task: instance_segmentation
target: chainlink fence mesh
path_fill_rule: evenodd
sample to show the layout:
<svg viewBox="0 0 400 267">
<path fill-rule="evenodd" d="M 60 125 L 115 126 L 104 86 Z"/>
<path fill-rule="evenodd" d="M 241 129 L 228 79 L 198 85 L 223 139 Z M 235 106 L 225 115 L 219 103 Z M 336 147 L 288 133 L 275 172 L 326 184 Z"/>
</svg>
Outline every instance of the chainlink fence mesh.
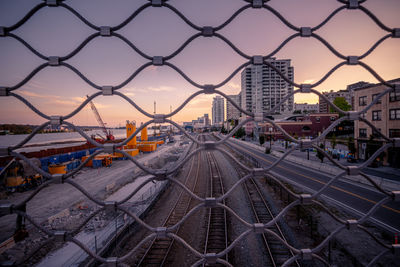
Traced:
<svg viewBox="0 0 400 267">
<path fill-rule="evenodd" d="M 30 216 L 25 205 L 50 183 L 68 183 L 102 208 L 91 215 L 89 219 L 95 216 L 101 210 L 111 209 L 123 212 L 144 227 L 152 232 L 142 243 L 155 237 L 169 236 L 189 249 L 199 260 L 196 265 L 206 263 L 217 262 L 227 265 L 231 265 L 223 258 L 232 248 L 248 235 L 264 232 L 274 235 L 268 228 L 281 219 L 288 210 L 298 205 L 314 204 L 324 206 L 316 199 L 332 184 L 344 175 L 361 175 L 386 196 L 375 204 L 363 217 L 357 220 L 343 220 L 331 214 L 342 225 L 327 236 L 318 246 L 311 248 L 297 248 L 290 245 L 284 240 L 279 238 L 283 245 L 293 252 L 293 256 L 287 259 L 283 265 L 287 266 L 297 260 L 313 258 L 329 264 L 317 254 L 340 232 L 347 229 L 361 229 L 368 232 L 361 224 L 370 218 L 381 205 L 393 200 L 398 201 L 400 197 L 400 191 L 385 191 L 361 170 L 369 164 L 382 152 L 389 148 L 400 146 L 400 139 L 386 137 L 371 122 L 360 116 L 368 110 L 385 95 L 400 90 L 399 85 L 387 82 L 367 64 L 362 61 L 387 38 L 400 38 L 400 28 L 391 28 L 386 26 L 372 12 L 362 5 L 366 1 L 350 0 L 339 0 L 342 5 L 335 10 L 315 27 L 304 27 L 293 25 L 275 9 L 268 5 L 268 1 L 256 0 L 244 0 L 244 5 L 232 14 L 230 18 L 217 27 L 196 25 L 169 2 L 162 0 L 143 1 L 143 5 L 133 12 L 127 19 L 117 26 L 95 26 L 65 1 L 59 0 L 47 0 L 35 6 L 19 21 L 11 26 L 0 26 L 0 38 L 14 38 L 34 54 L 45 62 L 34 69 L 21 81 L 13 86 L 0 87 L 0 96 L 4 98 L 16 98 L 22 102 L 32 111 L 47 121 L 38 127 L 24 140 L 15 146 L 1 148 L 1 156 L 11 156 L 24 160 L 47 180 L 26 199 L 17 204 L 1 204 L 1 216 L 9 214 L 19 214 L 48 236 L 50 242 L 73 242 L 97 261 L 110 264 L 123 264 L 129 255 L 118 258 L 104 258 L 73 237 L 84 225 L 79 226 L 75 231 L 52 231 L 45 228 Z M 240 220 L 240 222 L 248 228 L 224 250 L 216 254 L 206 254 L 197 250 L 173 233 L 173 229 L 187 221 L 186 216 L 172 227 L 152 227 L 129 210 L 122 206 L 128 199 L 118 202 L 106 202 L 93 196 L 90 192 L 71 179 L 90 160 L 102 152 L 109 153 L 120 152 L 142 170 L 151 176 L 141 186 L 155 180 L 167 180 L 185 189 L 194 198 L 203 202 L 193 209 L 208 207 L 213 203 L 212 207 L 222 207 L 233 216 L 239 217 L 236 213 L 223 204 L 223 200 L 230 196 L 232 189 L 211 202 L 196 195 L 173 177 L 175 171 L 185 164 L 196 154 L 206 150 L 219 150 L 247 171 L 247 175 L 243 176 L 233 187 L 237 187 L 254 177 L 259 178 L 269 174 L 271 170 L 295 149 L 291 149 L 267 168 L 249 168 L 218 147 L 222 144 L 230 145 L 226 142 L 236 131 L 249 122 L 268 122 L 282 132 L 286 138 L 297 144 L 297 148 L 314 148 L 322 153 L 335 165 L 342 170 L 318 191 L 312 194 L 292 194 L 297 200 L 291 203 L 272 220 L 262 225 Z M 52 175 L 39 168 L 23 155 L 15 151 L 26 144 L 47 125 L 67 125 L 75 130 L 90 143 L 100 148 L 76 169 L 67 174 Z M 120 97 L 150 119 L 131 136 L 120 143 L 112 143 L 101 144 L 92 139 L 79 127 L 68 121 L 81 110 L 92 100 L 101 95 Z M 75 56 L 93 39 L 110 37 L 119 38 L 148 62 L 137 69 L 123 83 L 112 86 L 104 86 L 96 84 L 89 79 L 76 68 L 65 61 Z M 47 7 L 66 9 L 86 25 L 95 31 L 70 53 L 63 56 L 48 56 L 41 53 L 20 37 L 13 33 L 31 19 L 40 10 Z M 69 69 L 97 91 L 86 99 L 81 105 L 68 115 L 61 116 L 43 113 L 17 91 L 43 69 L 51 67 L 64 67 Z M 199 90 L 188 98 L 176 109 L 168 114 L 150 114 L 137 105 L 134 100 L 119 92 L 142 71 L 150 66 L 163 66 L 173 69 Z M 196 32 L 189 38 L 174 52 L 167 56 L 151 56 L 138 49 L 134 44 L 118 32 L 146 9 L 164 8 L 170 10 Z M 187 134 L 184 129 L 170 118 L 184 108 L 192 99 L 201 94 L 219 94 L 248 117 L 220 141 L 212 142 L 202 142 Z M 255 114 L 244 110 L 218 89 L 229 82 L 238 72 L 251 64 L 268 66 L 287 82 L 297 88 L 266 114 Z M 187 155 L 185 159 L 169 169 L 153 169 L 146 167 L 124 151 L 117 148 L 126 144 L 145 127 L 152 123 L 168 123 L 178 128 L 193 142 L 200 147 Z M 239 66 L 224 80 L 218 84 L 198 84 L 185 74 L 185 72 L 169 61 L 183 51 L 187 45 L 201 37 L 218 38 L 224 42 L 248 62 Z M 280 44 L 274 51 L 267 55 L 248 55 L 238 48 L 219 32 L 233 21 L 239 14 L 249 9 L 265 9 L 295 32 Z M 315 94 L 327 101 L 330 106 L 343 116 L 330 125 L 319 137 L 311 140 L 297 140 L 267 116 L 274 113 L 284 102 L 297 93 Z M 335 66 L 318 81 L 312 84 L 298 84 L 291 81 L 277 68 L 267 60 L 278 53 L 293 38 L 315 38 L 342 61 Z M 324 95 L 314 89 L 340 68 L 346 65 L 359 65 L 372 74 L 386 88 L 368 105 L 362 111 L 344 111 L 336 106 Z M 386 141 L 362 166 L 345 166 L 336 161 L 316 144 L 325 138 L 328 133 L 345 120 L 365 122 Z M 343 55 L 315 32 L 323 27 L 335 16 L 346 10 L 357 10 L 366 14 L 377 26 L 387 33 L 362 55 Z M 396 244 L 385 244 L 375 239 L 385 249 L 371 261 L 371 266 L 387 253 L 399 253 L 400 247 Z M 127 254 L 133 254 L 139 247 L 139 245 Z M 267 176 L 279 183 L 279 178 Z"/>
</svg>

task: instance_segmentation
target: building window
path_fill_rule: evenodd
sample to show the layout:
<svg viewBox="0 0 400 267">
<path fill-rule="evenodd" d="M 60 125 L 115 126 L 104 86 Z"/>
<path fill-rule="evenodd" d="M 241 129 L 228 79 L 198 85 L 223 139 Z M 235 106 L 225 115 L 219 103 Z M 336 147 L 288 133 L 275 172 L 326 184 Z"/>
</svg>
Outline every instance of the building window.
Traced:
<svg viewBox="0 0 400 267">
<path fill-rule="evenodd" d="M 302 129 L 302 131 L 307 132 L 311 131 L 311 128 L 308 126 L 303 126 Z"/>
<path fill-rule="evenodd" d="M 333 117 L 330 117 L 331 122 L 332 121 L 335 121 L 336 118 L 332 116 Z"/>
<path fill-rule="evenodd" d="M 361 113 L 360 116 L 361 118 L 365 119 L 366 117 L 366 113 Z"/>
<path fill-rule="evenodd" d="M 390 92 L 389 95 L 389 101 L 392 102 L 396 101 L 400 101 L 400 92 L 398 91 L 394 92 Z"/>
<path fill-rule="evenodd" d="M 400 138 L 400 129 L 389 129 L 389 138 Z"/>
<path fill-rule="evenodd" d="M 359 106 L 366 106 L 367 104 L 367 96 L 363 96 L 359 97 Z"/>
<path fill-rule="evenodd" d="M 379 111 L 372 111 L 372 120 L 375 121 L 381 121 L 382 114 L 381 110 L 377 110 Z"/>
<path fill-rule="evenodd" d="M 390 109 L 389 112 L 389 119 L 392 120 L 400 120 L 400 109 Z"/>
<path fill-rule="evenodd" d="M 359 131 L 359 137 L 361 137 L 366 138 L 367 136 L 367 129 L 365 128 L 360 128 Z"/>
<path fill-rule="evenodd" d="M 317 117 L 315 118 L 317 123 L 321 122 L 320 121 L 320 117 Z"/>
<path fill-rule="evenodd" d="M 374 101 L 377 97 L 379 94 L 373 94 L 372 97 L 372 101 Z M 381 102 L 382 98 L 379 98 L 376 104 L 381 104 L 382 100 Z"/>
</svg>

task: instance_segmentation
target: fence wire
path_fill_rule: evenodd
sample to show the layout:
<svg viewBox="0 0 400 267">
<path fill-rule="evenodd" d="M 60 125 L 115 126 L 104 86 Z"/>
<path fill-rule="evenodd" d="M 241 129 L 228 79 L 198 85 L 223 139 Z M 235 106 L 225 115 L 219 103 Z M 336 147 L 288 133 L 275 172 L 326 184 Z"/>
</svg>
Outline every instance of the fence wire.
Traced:
<svg viewBox="0 0 400 267">
<path fill-rule="evenodd" d="M 400 138 L 390 138 L 381 133 L 373 124 L 359 115 L 368 110 L 385 95 L 400 90 L 400 85 L 387 82 L 367 64 L 361 60 L 370 54 L 386 39 L 400 37 L 400 28 L 390 28 L 380 21 L 372 12 L 362 5 L 367 0 L 338 0 L 342 5 L 328 15 L 321 23 L 314 27 L 305 27 L 293 25 L 279 12 L 262 0 L 245 0 L 243 6 L 233 13 L 231 17 L 219 26 L 198 26 L 166 0 L 155 0 L 147 1 L 120 24 L 115 26 L 96 26 L 63 0 L 46 0 L 31 9 L 24 17 L 12 26 L 0 26 L 0 38 L 14 38 L 34 54 L 45 61 L 34 69 L 20 82 L 12 86 L 0 88 L 0 97 L 16 97 L 35 113 L 46 120 L 21 142 L 14 146 L 0 148 L 0 156 L 12 156 L 23 160 L 48 180 L 18 204 L 0 204 L 1 217 L 10 214 L 18 214 L 30 222 L 49 237 L 50 242 L 73 242 L 88 254 L 99 262 L 117 265 L 122 264 L 147 241 L 155 237 L 169 236 L 187 248 L 196 256 L 200 258 L 196 265 L 218 261 L 223 264 L 230 265 L 221 259 L 242 240 L 252 233 L 259 234 L 261 230 L 277 237 L 282 244 L 292 251 L 294 256 L 288 259 L 282 266 L 287 266 L 297 260 L 322 259 L 317 255 L 340 231 L 360 229 L 373 236 L 362 224 L 372 216 L 380 206 L 392 200 L 400 201 L 400 191 L 385 191 L 366 174 L 361 171 L 382 152 L 391 147 L 400 148 Z M 287 190 L 296 200 L 287 206 L 272 220 L 261 226 L 244 220 L 221 201 L 231 195 L 234 189 L 240 186 L 248 179 L 264 177 L 295 149 L 288 150 L 284 155 L 267 168 L 249 168 L 218 146 L 222 144 L 229 145 L 228 140 L 236 131 L 249 122 L 268 122 L 282 132 L 285 137 L 297 144 L 297 148 L 315 148 L 342 170 L 318 191 L 312 194 L 296 194 L 288 188 L 277 178 L 269 176 Z M 190 191 L 186 186 L 174 178 L 174 172 L 203 150 L 218 150 L 249 172 L 223 195 L 215 200 L 213 207 L 222 207 L 248 229 L 240 235 L 224 250 L 214 255 L 206 254 L 198 251 L 172 231 L 182 224 L 197 210 L 209 206 L 204 199 Z M 90 143 L 100 148 L 74 170 L 66 174 L 50 174 L 39 168 L 23 155 L 15 151 L 23 146 L 42 129 L 49 125 L 59 126 L 64 124 L 75 130 Z M 87 162 L 102 152 L 109 153 L 120 152 L 142 170 L 151 176 L 124 200 L 107 202 L 97 198 L 70 178 L 84 167 Z M 95 31 L 68 55 L 48 56 L 41 53 L 13 32 L 29 21 L 38 11 L 48 7 L 64 9 L 76 16 L 83 23 Z M 43 113 L 21 95 L 16 92 L 41 71 L 49 67 L 64 67 L 70 69 L 84 81 L 98 91 L 90 96 L 77 108 L 69 114 L 63 116 Z M 122 142 L 101 144 L 92 139 L 79 127 L 67 121 L 79 112 L 92 100 L 100 96 L 119 96 L 130 104 L 149 119 L 128 138 Z M 73 231 L 52 231 L 43 227 L 40 223 L 32 218 L 26 210 L 27 203 L 49 183 L 68 183 L 102 208 L 93 213 L 88 219 Z M 148 61 L 137 69 L 122 83 L 111 86 L 98 85 L 89 79 L 76 68 L 65 61 L 75 56 L 94 39 L 116 37 Z M 189 97 L 177 108 L 169 114 L 150 114 L 137 105 L 135 101 L 119 91 L 137 76 L 141 71 L 152 66 L 163 66 L 171 68 L 181 75 L 186 81 L 199 89 Z M 145 10 L 163 7 L 170 10 L 196 32 L 175 51 L 168 56 L 152 56 L 143 52 L 125 37 L 118 32 Z M 147 229 L 152 232 L 125 256 L 118 258 L 103 258 L 74 237 L 86 224 L 92 218 L 101 211 L 110 209 L 123 212 Z M 238 124 L 233 131 L 218 142 L 201 142 L 186 133 L 180 125 L 169 119 L 181 110 L 194 98 L 201 94 L 219 94 L 249 118 Z M 155 180 L 167 180 L 181 187 L 194 198 L 203 202 L 194 208 L 173 227 L 152 227 L 122 205 L 138 192 L 144 185 Z M 257 114 L 244 110 L 218 89 L 226 84 L 241 70 L 251 64 L 268 66 L 288 83 L 297 88 L 267 113 Z M 145 127 L 152 123 L 168 123 L 178 128 L 199 147 L 169 169 L 153 169 L 145 166 L 118 147 L 125 145 Z M 239 66 L 225 79 L 217 84 L 198 84 L 188 76 L 179 68 L 168 61 L 179 54 L 194 40 L 202 37 L 220 39 L 247 62 Z M 267 116 L 274 113 L 285 101 L 297 93 L 313 93 L 322 98 L 343 117 L 336 121 L 317 138 L 309 140 L 297 140 Z M 286 38 L 274 51 L 267 55 L 248 55 L 238 48 L 219 32 L 233 21 L 239 14 L 249 9 L 264 9 L 295 33 Z M 309 84 L 299 84 L 292 81 L 267 60 L 275 55 L 292 40 L 297 38 L 314 38 L 330 50 L 332 54 L 342 60 L 315 83 Z M 357 65 L 364 68 L 386 87 L 372 102 L 361 111 L 344 111 L 337 107 L 324 95 L 314 89 L 340 68 L 346 65 Z M 345 166 L 336 161 L 328 154 L 316 145 L 336 126 L 344 120 L 356 121 L 360 120 L 365 122 L 385 140 L 385 144 L 379 149 L 361 166 Z M 292 208 L 299 205 L 308 205 L 312 203 L 320 206 L 342 224 L 314 248 L 295 248 L 267 228 L 279 221 Z M 357 10 L 363 12 L 386 34 L 361 55 L 343 55 L 315 32 L 323 27 L 334 17 L 346 10 Z M 387 196 L 378 202 L 359 220 L 342 220 L 330 212 L 317 198 L 333 183 L 345 174 L 350 175 L 361 175 L 377 189 Z M 387 253 L 400 254 L 400 244 L 386 244 L 375 238 L 373 239 L 385 249 L 368 264 L 372 265 Z"/>
</svg>

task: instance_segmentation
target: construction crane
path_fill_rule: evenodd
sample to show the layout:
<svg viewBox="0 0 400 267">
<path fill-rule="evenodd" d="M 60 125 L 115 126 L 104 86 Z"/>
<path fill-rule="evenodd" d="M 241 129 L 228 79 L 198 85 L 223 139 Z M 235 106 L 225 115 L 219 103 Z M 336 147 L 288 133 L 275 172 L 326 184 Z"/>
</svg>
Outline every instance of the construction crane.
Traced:
<svg viewBox="0 0 400 267">
<path fill-rule="evenodd" d="M 105 141 L 106 140 L 113 140 L 115 139 L 111 131 L 112 130 L 107 130 L 105 124 L 101 118 L 99 113 L 93 102 L 90 100 L 89 102 L 92 110 L 94 113 L 97 121 L 100 126 L 106 137 Z M 88 94 L 87 97 L 88 98 L 89 98 Z M 104 139 L 103 136 L 102 138 Z"/>
</svg>

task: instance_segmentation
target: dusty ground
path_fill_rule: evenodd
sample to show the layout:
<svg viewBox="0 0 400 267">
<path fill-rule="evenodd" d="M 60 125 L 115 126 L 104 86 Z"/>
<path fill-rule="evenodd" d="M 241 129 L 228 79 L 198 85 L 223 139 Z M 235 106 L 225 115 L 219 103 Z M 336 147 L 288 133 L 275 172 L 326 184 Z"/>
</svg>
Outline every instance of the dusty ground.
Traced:
<svg viewBox="0 0 400 267">
<path fill-rule="evenodd" d="M 75 229 L 96 209 L 96 205 L 85 197 L 80 191 L 68 184 L 52 184 L 42 190 L 27 203 L 27 213 L 43 226 L 49 229 L 56 229 L 71 230 Z M 141 173 L 137 167 L 131 161 L 114 161 L 111 167 L 98 169 L 84 168 L 76 175 L 72 179 L 76 182 L 81 185 L 97 198 L 104 199 L 126 184 L 132 181 L 132 179 Z M 28 221 L 26 226 L 30 236 L 24 240 L 19 242 L 12 248 L 3 253 L 0 257 L 0 261 L 9 260 L 21 263 L 28 255 L 37 249 L 48 238 L 33 226 Z M 158 168 L 164 165 L 169 160 L 176 160 L 179 155 L 183 150 L 178 143 L 161 146 L 158 153 L 146 154 L 141 154 L 137 158 L 141 163 L 154 168 Z M 3 241 L 11 236 L 15 229 L 16 214 L 0 217 L 0 240 Z M 28 197 L 33 191 L 22 192 L 8 195 L 6 199 L 1 199 L 1 202 L 19 203 Z M 52 243 L 35 253 L 35 256 L 26 261 L 27 264 L 32 264 L 36 262 L 46 253 L 50 250 L 58 247 Z M 97 227 L 101 227 L 105 222 L 100 215 L 93 219 L 97 222 Z M 168 155 L 168 159 L 159 155 Z"/>
</svg>

